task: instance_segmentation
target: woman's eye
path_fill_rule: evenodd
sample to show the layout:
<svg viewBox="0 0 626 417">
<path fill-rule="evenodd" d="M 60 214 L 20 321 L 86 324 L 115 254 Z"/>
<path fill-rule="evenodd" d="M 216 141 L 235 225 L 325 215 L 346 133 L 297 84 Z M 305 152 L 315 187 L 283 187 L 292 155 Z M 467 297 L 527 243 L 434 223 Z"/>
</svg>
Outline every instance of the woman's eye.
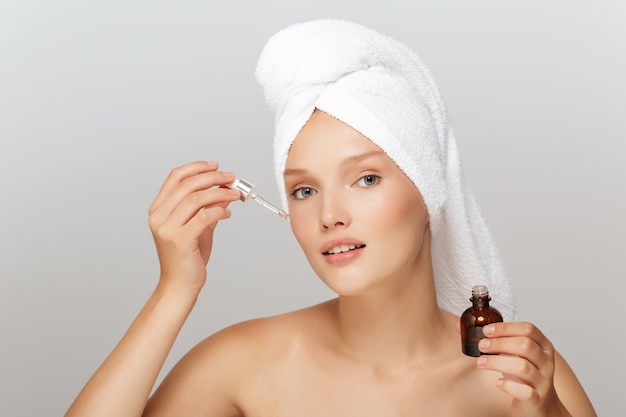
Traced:
<svg viewBox="0 0 626 417">
<path fill-rule="evenodd" d="M 315 194 L 315 192 L 312 188 L 308 187 L 304 187 L 296 189 L 292 192 L 292 196 L 297 200 L 300 200 L 308 198 Z"/>
<path fill-rule="evenodd" d="M 357 181 L 357 185 L 364 187 L 370 187 L 376 184 L 377 184 L 380 179 L 380 177 L 376 175 L 366 175 L 362 177 Z"/>
</svg>

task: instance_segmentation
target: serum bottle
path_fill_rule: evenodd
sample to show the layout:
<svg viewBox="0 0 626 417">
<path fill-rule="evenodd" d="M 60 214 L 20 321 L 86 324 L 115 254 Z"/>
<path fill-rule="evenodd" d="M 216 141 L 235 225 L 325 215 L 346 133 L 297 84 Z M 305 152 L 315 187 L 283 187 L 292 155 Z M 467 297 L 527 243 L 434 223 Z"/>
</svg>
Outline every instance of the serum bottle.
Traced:
<svg viewBox="0 0 626 417">
<path fill-rule="evenodd" d="M 481 285 L 477 285 L 472 288 L 472 296 L 470 299 L 472 306 L 466 310 L 461 316 L 461 326 L 462 348 L 463 353 L 469 356 L 477 357 L 482 354 L 477 346 L 480 339 L 484 338 L 483 330 L 483 326 L 491 323 L 504 321 L 501 314 L 497 309 L 489 306 L 489 301 L 491 300 L 487 286 Z"/>
</svg>

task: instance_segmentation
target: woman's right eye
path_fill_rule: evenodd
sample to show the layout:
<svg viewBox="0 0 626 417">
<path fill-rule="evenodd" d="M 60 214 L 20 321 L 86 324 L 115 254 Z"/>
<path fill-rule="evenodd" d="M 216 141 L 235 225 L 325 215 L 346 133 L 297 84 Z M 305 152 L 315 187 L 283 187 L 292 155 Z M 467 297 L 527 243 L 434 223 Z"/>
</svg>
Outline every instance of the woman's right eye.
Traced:
<svg viewBox="0 0 626 417">
<path fill-rule="evenodd" d="M 297 200 L 302 200 L 310 197 L 315 194 L 315 191 L 310 187 L 302 187 L 295 190 L 291 193 L 292 197 Z"/>
</svg>

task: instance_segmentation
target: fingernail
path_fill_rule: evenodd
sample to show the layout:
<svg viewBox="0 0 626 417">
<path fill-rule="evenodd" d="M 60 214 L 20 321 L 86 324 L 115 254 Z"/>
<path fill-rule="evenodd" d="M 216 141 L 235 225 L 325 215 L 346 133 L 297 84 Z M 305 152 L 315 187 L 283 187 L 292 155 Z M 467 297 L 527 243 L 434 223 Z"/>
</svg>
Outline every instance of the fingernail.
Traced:
<svg viewBox="0 0 626 417">
<path fill-rule="evenodd" d="M 224 171 L 226 172 L 223 172 L 223 175 L 227 177 L 231 178 L 235 176 L 233 172 L 228 171 Z"/>
<path fill-rule="evenodd" d="M 478 345 L 480 350 L 487 349 L 490 345 L 490 340 L 486 338 L 484 338 L 480 340 Z"/>
<path fill-rule="evenodd" d="M 487 357 L 485 356 L 480 356 L 477 360 L 477 365 L 480 366 L 484 366 L 487 362 Z"/>
<path fill-rule="evenodd" d="M 488 335 L 492 335 L 495 331 L 495 330 L 494 326 L 490 325 L 488 325 L 483 327 L 483 334 Z"/>
</svg>

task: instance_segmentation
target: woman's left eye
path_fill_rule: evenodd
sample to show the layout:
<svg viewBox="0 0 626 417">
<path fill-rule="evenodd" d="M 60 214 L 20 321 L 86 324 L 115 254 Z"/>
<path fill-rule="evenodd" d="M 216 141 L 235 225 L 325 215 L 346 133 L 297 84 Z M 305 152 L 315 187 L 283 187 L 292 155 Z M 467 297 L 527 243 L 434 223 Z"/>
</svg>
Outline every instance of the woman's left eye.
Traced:
<svg viewBox="0 0 626 417">
<path fill-rule="evenodd" d="M 366 175 L 362 177 L 357 181 L 357 185 L 364 187 L 370 187 L 378 183 L 380 179 L 380 177 L 376 175 Z"/>
</svg>

